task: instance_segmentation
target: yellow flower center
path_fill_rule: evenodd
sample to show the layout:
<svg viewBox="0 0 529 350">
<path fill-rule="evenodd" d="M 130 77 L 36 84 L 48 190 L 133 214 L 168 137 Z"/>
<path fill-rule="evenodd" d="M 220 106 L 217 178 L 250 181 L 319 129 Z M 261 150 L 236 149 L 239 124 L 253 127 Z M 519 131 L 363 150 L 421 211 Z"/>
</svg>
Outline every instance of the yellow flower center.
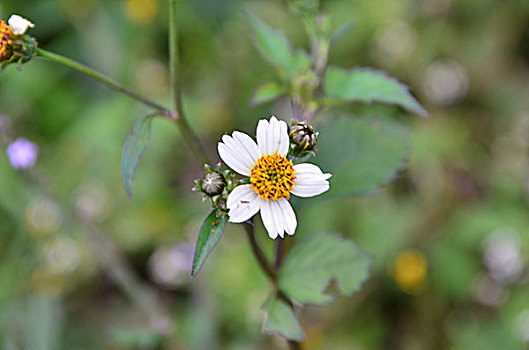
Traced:
<svg viewBox="0 0 529 350">
<path fill-rule="evenodd" d="M 0 21 L 0 61 L 5 57 L 9 56 L 11 48 L 10 47 L 11 41 L 10 37 L 12 33 L 11 32 L 9 25 L 4 21 Z"/>
<path fill-rule="evenodd" d="M 277 201 L 281 199 L 290 197 L 290 192 L 295 185 L 294 181 L 296 177 L 292 162 L 286 159 L 286 157 L 279 155 L 276 150 L 275 154 L 263 155 L 250 170 L 250 187 L 259 195 L 260 199 L 271 200 Z"/>
</svg>

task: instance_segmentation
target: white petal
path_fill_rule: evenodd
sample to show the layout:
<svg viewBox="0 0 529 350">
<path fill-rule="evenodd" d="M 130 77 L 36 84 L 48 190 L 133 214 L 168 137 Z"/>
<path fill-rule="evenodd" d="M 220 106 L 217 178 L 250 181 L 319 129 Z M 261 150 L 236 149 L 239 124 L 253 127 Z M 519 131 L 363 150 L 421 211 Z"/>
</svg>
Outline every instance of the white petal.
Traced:
<svg viewBox="0 0 529 350">
<path fill-rule="evenodd" d="M 261 155 L 257 146 L 253 140 L 247 135 L 236 130 L 231 136 L 225 134 L 222 138 L 222 142 L 218 142 L 218 153 L 222 160 L 231 168 L 240 174 L 248 176 L 250 173 L 250 169 Z"/>
<path fill-rule="evenodd" d="M 240 160 L 234 155 L 230 152 L 227 146 L 224 143 L 220 142 L 218 144 L 218 152 L 220 157 L 224 162 L 228 166 L 238 173 L 244 175 L 249 176 L 250 172 L 250 168 L 241 164 Z"/>
<path fill-rule="evenodd" d="M 261 217 L 266 230 L 267 230 L 269 237 L 273 239 L 277 239 L 278 233 L 276 229 L 275 220 L 273 213 L 272 206 L 273 201 L 262 201 L 261 206 Z"/>
<path fill-rule="evenodd" d="M 294 170 L 296 171 L 296 175 L 301 174 L 325 175 L 325 180 L 333 176 L 330 174 L 324 174 L 318 166 L 313 164 L 307 163 L 302 163 L 300 164 L 294 165 Z"/>
<path fill-rule="evenodd" d="M 256 132 L 256 135 L 258 147 L 261 153 L 266 154 L 267 152 L 267 137 L 269 124 L 267 120 L 263 119 L 259 120 Z"/>
<path fill-rule="evenodd" d="M 272 154 L 278 151 L 278 154 L 285 156 L 287 154 L 289 145 L 288 129 L 287 125 L 284 121 L 280 121 L 274 116 L 272 116 L 269 122 L 267 120 L 263 119 L 259 121 L 256 134 L 257 134 L 257 141 L 260 152 L 267 155 Z"/>
<path fill-rule="evenodd" d="M 290 141 L 288 134 L 288 127 L 285 121 L 282 120 L 278 123 L 280 123 L 280 128 L 279 141 L 280 143 L 278 153 L 283 156 L 285 156 L 288 152 Z"/>
<path fill-rule="evenodd" d="M 296 185 L 291 192 L 293 194 L 299 197 L 313 197 L 318 195 L 327 191 L 330 187 L 329 183 L 326 181 L 318 184 L 308 185 L 309 186 Z"/>
<path fill-rule="evenodd" d="M 256 192 L 247 185 L 239 185 L 230 193 L 227 199 L 227 206 L 229 209 L 229 221 L 235 223 L 240 223 L 248 220 L 256 214 L 260 210 L 261 202 Z"/>
<path fill-rule="evenodd" d="M 318 166 L 312 164 L 304 163 L 302 164 L 294 165 L 296 179 L 294 181 L 295 185 L 291 193 L 300 197 L 310 197 L 318 195 L 328 190 L 329 188 L 329 183 L 327 180 L 333 175 L 329 174 L 324 174 Z"/>
<path fill-rule="evenodd" d="M 11 15 L 8 21 L 11 30 L 14 35 L 20 35 L 25 33 L 29 27 L 34 28 L 34 24 L 28 20 L 18 15 Z"/>
<path fill-rule="evenodd" d="M 225 134 L 222 138 L 222 142 L 227 146 L 231 154 L 235 156 L 240 162 L 242 164 L 246 167 L 247 165 L 249 169 L 256 163 L 252 160 L 253 156 L 249 154 L 246 148 L 243 144 L 233 137 Z"/>
<path fill-rule="evenodd" d="M 284 238 L 285 226 L 285 221 L 283 215 L 283 213 L 277 201 L 270 201 L 271 203 L 271 207 L 274 220 L 275 226 L 276 231 L 281 238 Z"/>
<path fill-rule="evenodd" d="M 285 230 L 289 235 L 293 235 L 295 232 L 297 226 L 297 222 L 295 214 L 291 205 L 286 199 L 282 199 L 277 202 L 278 203 L 283 215 L 284 220 L 285 220 L 284 224 Z"/>
<path fill-rule="evenodd" d="M 246 134 L 241 132 L 235 131 L 232 135 L 234 139 L 244 146 L 251 158 L 253 164 L 251 165 L 254 165 L 261 156 L 261 153 L 256 143 L 251 137 Z"/>
</svg>

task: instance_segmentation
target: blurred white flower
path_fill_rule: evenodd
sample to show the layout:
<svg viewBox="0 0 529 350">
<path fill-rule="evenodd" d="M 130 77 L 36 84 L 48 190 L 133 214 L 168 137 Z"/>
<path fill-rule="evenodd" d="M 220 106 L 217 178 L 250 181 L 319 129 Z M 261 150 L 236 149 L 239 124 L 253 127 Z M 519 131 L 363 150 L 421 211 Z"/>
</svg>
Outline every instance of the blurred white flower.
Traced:
<svg viewBox="0 0 529 350">
<path fill-rule="evenodd" d="M 134 71 L 134 78 L 135 84 L 142 92 L 150 94 L 158 94 L 163 92 L 167 88 L 168 80 L 167 81 L 168 72 L 166 67 L 160 60 L 149 58 L 151 59 L 146 59 L 140 62 Z"/>
<path fill-rule="evenodd" d="M 60 208 L 56 203 L 48 199 L 38 199 L 30 202 L 25 211 L 25 216 L 26 226 L 29 232 L 39 235 L 47 235 L 59 229 L 62 224 L 63 216 Z"/>
<path fill-rule="evenodd" d="M 440 60 L 431 64 L 424 73 L 422 79 L 422 88 L 429 101 L 437 105 L 452 105 L 462 100 L 466 95 L 468 87 L 468 78 L 465 69 L 458 63 L 452 60 Z"/>
<path fill-rule="evenodd" d="M 58 274 L 68 274 L 74 271 L 80 263 L 81 259 L 80 249 L 79 248 L 77 242 L 70 238 L 66 237 L 59 237 L 43 246 L 43 252 L 44 258 L 46 263 L 52 272 Z"/>
<path fill-rule="evenodd" d="M 148 262 L 148 267 L 151 277 L 155 282 L 168 288 L 174 288 L 189 281 L 192 266 L 194 251 L 194 245 L 187 243 L 178 243 L 171 247 L 159 247 L 153 252 Z"/>
<path fill-rule="evenodd" d="M 473 284 L 472 293 L 475 300 L 479 303 L 483 305 L 492 307 L 501 305 L 507 298 L 509 293 L 503 286 L 487 275 L 483 274 L 476 279 Z"/>
<path fill-rule="evenodd" d="M 9 160 L 13 168 L 18 169 L 22 169 L 29 168 L 33 167 L 36 163 L 38 155 L 38 145 L 24 138 L 19 138 L 9 145 L 6 150 Z"/>
<path fill-rule="evenodd" d="M 380 30 L 376 35 L 372 52 L 376 60 L 382 64 L 387 66 L 391 66 L 401 61 L 408 59 L 415 49 L 416 43 L 416 35 L 412 28 L 405 22 L 400 20 L 394 20 L 389 23 Z"/>
<path fill-rule="evenodd" d="M 26 19 L 18 15 L 14 14 L 9 18 L 8 23 L 13 34 L 16 35 L 20 35 L 25 34 L 28 28 L 34 28 L 35 26 L 33 23 Z"/>
<path fill-rule="evenodd" d="M 502 284 L 509 284 L 515 282 L 521 277 L 524 267 L 524 263 L 520 249 L 520 240 L 516 230 L 508 228 L 497 230 L 490 234 L 485 240 L 483 244 L 483 261 L 493 279 Z"/>
<path fill-rule="evenodd" d="M 285 232 L 290 235 L 294 235 L 297 225 L 297 220 L 291 205 L 288 200 L 291 194 L 301 197 L 312 197 L 320 194 L 330 189 L 328 180 L 332 175 L 323 173 L 319 167 L 313 164 L 305 163 L 293 165 L 291 160 L 286 160 L 290 144 L 287 124 L 273 116 L 270 120 L 260 119 L 257 128 L 257 143 L 248 135 L 238 131 L 233 132 L 232 135 L 224 135 L 218 145 L 218 152 L 223 162 L 236 172 L 249 178 L 249 184 L 240 185 L 231 191 L 227 199 L 227 206 L 229 210 L 229 221 L 236 223 L 247 221 L 260 211 L 262 220 L 270 238 L 275 239 L 279 236 L 283 238 Z"/>
<path fill-rule="evenodd" d="M 102 186 L 96 183 L 85 183 L 76 188 L 76 194 L 75 207 L 79 215 L 85 218 L 92 220 L 101 221 L 108 216 L 113 206 L 112 198 L 108 191 Z"/>
</svg>

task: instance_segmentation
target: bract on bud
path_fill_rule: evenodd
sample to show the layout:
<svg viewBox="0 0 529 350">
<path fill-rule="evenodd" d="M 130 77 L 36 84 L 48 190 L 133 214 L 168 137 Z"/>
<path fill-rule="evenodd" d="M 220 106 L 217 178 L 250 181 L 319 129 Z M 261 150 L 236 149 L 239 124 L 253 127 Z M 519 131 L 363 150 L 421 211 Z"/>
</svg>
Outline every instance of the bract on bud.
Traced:
<svg viewBox="0 0 529 350">
<path fill-rule="evenodd" d="M 290 126 L 289 135 L 291 141 L 295 146 L 294 151 L 297 153 L 313 150 L 317 143 L 317 138 L 319 133 L 314 130 L 312 126 L 304 122 L 295 122 Z"/>
</svg>

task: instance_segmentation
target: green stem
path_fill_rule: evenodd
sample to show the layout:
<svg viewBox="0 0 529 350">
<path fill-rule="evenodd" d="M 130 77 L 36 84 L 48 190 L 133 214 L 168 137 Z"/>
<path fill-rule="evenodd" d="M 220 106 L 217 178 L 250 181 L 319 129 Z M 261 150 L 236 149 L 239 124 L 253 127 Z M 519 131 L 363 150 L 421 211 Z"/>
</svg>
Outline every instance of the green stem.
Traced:
<svg viewBox="0 0 529 350">
<path fill-rule="evenodd" d="M 176 117 L 174 120 L 184 139 L 191 149 L 198 161 L 202 163 L 210 163 L 209 158 L 200 140 L 193 131 L 190 125 L 187 121 L 183 107 L 182 100 L 181 83 L 180 64 L 178 44 L 179 40 L 178 31 L 178 20 L 179 6 L 182 0 L 169 0 L 169 50 L 170 58 L 169 62 L 171 95 L 172 95 Z"/>
<path fill-rule="evenodd" d="M 178 103 L 176 111 L 172 111 L 144 96 L 138 94 L 122 86 L 113 80 L 85 65 L 79 63 L 73 60 L 58 54 L 40 48 L 36 48 L 37 57 L 38 56 L 73 69 L 94 79 L 117 91 L 122 93 L 144 104 L 155 109 L 158 113 L 174 121 L 180 130 L 185 141 L 188 145 L 199 163 L 204 163 L 208 162 L 208 158 L 200 140 L 183 117 L 183 111 L 180 103 Z M 180 97 L 180 92 L 177 93 Z"/>
<path fill-rule="evenodd" d="M 176 111 L 181 103 L 180 78 L 180 68 L 178 44 L 179 40 L 178 35 L 178 9 L 180 1 L 178 0 L 170 0 L 169 3 L 169 56 L 170 83 L 171 93 L 173 98 L 174 108 Z"/>
<path fill-rule="evenodd" d="M 270 265 L 264 253 L 258 244 L 254 234 L 254 228 L 253 223 L 244 223 L 243 226 L 248 236 L 251 248 L 253 253 L 260 266 L 275 286 L 277 277 L 275 271 Z"/>
<path fill-rule="evenodd" d="M 254 232 L 254 227 L 252 222 L 248 223 L 244 223 L 243 226 L 248 236 L 250 243 L 251 248 L 254 255 L 260 266 L 273 284 L 276 291 L 277 297 L 283 301 L 294 311 L 294 306 L 291 300 L 278 288 L 277 283 L 277 275 L 276 271 L 270 264 L 264 253 L 258 244 Z M 299 342 L 291 340 L 287 340 L 288 345 L 291 350 L 302 350 L 301 346 Z M 282 256 L 282 244 L 278 243 L 277 247 L 278 251 Z M 277 267 L 277 262 L 283 260 L 280 258 L 276 260 L 276 265 Z"/>
<path fill-rule="evenodd" d="M 37 55 L 59 64 L 66 66 L 90 77 L 106 85 L 111 88 L 124 94 L 138 101 L 159 111 L 164 115 L 170 118 L 174 118 L 173 113 L 169 110 L 161 105 L 145 97 L 123 87 L 113 80 L 85 65 L 79 63 L 73 60 L 58 54 L 50 52 L 40 48 L 36 48 Z"/>
</svg>

